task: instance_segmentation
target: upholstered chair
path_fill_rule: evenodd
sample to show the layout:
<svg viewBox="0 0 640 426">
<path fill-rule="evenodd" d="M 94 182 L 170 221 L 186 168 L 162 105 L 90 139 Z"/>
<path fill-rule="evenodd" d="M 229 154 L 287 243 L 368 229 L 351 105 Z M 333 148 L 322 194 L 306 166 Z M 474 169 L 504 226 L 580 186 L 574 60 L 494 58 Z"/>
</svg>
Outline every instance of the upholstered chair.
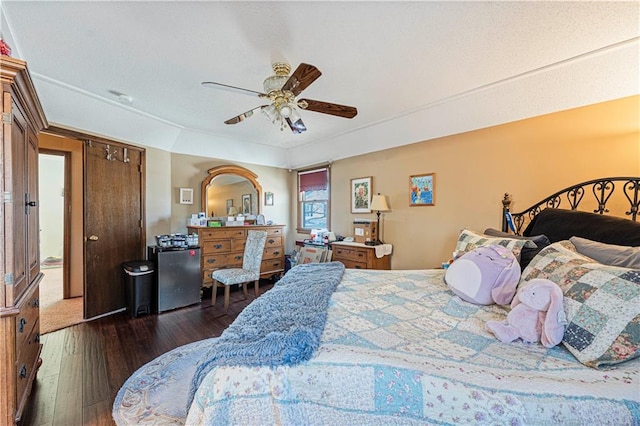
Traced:
<svg viewBox="0 0 640 426">
<path fill-rule="evenodd" d="M 254 291 L 256 299 L 259 295 L 259 281 L 262 258 L 267 236 L 267 231 L 249 230 L 245 246 L 242 268 L 230 268 L 217 270 L 212 273 L 213 282 L 212 297 L 212 305 L 216 304 L 216 295 L 218 287 L 225 287 L 224 296 L 224 306 L 225 312 L 228 311 L 230 288 L 231 285 L 242 284 L 243 292 L 245 299 L 248 297 L 246 284 L 252 281 L 254 282 Z"/>
</svg>

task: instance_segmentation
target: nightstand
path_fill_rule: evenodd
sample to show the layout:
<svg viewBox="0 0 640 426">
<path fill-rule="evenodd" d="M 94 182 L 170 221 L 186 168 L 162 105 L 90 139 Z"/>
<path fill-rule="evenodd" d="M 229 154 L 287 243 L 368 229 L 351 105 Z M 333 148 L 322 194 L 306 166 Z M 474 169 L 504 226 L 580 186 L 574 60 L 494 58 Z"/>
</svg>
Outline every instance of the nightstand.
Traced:
<svg viewBox="0 0 640 426">
<path fill-rule="evenodd" d="M 382 257 L 377 257 L 376 250 L 385 251 L 380 248 L 376 249 L 377 246 L 369 246 L 361 243 L 349 242 L 331 242 L 332 256 L 332 260 L 342 262 L 348 268 L 390 270 L 391 245 L 385 245 L 389 254 L 382 255 Z"/>
</svg>

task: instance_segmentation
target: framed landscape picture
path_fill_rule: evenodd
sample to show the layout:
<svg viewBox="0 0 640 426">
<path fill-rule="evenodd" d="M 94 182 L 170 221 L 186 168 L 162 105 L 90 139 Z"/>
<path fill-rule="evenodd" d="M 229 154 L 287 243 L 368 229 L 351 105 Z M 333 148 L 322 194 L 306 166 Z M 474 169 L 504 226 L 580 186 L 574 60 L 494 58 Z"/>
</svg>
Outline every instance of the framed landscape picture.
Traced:
<svg viewBox="0 0 640 426">
<path fill-rule="evenodd" d="M 427 173 L 429 174 L 413 175 L 409 177 L 409 204 L 411 207 L 416 206 L 435 206 L 435 173 Z"/>
<path fill-rule="evenodd" d="M 372 187 L 372 177 L 364 177 L 362 178 L 351 179 L 351 183 L 350 187 L 351 193 L 351 213 L 370 213 L 371 211 L 370 207 L 371 203 Z"/>
</svg>

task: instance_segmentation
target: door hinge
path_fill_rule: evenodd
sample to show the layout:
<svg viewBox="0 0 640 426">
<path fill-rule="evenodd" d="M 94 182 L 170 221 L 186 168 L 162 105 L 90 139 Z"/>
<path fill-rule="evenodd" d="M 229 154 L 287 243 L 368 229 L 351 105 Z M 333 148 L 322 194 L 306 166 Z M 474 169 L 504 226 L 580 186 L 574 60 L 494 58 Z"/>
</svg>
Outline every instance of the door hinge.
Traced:
<svg viewBox="0 0 640 426">
<path fill-rule="evenodd" d="M 13 273 L 6 273 L 4 278 L 5 284 L 6 285 L 12 285 L 14 284 L 14 280 Z"/>
<path fill-rule="evenodd" d="M 2 113 L 2 123 L 8 125 L 12 124 L 12 114 L 8 112 L 4 112 L 6 113 Z"/>
<path fill-rule="evenodd" d="M 2 195 L 2 199 L 3 203 L 13 203 L 13 197 L 12 192 L 8 191 L 4 191 Z"/>
</svg>

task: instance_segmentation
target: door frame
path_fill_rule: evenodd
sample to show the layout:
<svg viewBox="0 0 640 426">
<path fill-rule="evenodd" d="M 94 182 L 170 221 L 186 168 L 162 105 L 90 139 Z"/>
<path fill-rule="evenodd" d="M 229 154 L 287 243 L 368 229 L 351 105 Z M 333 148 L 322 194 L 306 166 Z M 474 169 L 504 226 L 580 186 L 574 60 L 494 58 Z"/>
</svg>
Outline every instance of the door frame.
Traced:
<svg viewBox="0 0 640 426">
<path fill-rule="evenodd" d="M 64 179 L 63 224 L 63 298 L 66 299 L 70 297 L 70 278 L 71 274 L 70 267 L 70 243 L 71 217 L 70 213 L 71 205 L 71 193 L 70 189 L 71 179 L 71 153 L 67 151 L 44 148 L 39 148 L 38 154 L 62 156 L 64 159 Z"/>
<path fill-rule="evenodd" d="M 141 238 L 139 252 L 142 259 L 146 254 L 146 198 L 144 188 L 146 188 L 145 158 L 146 149 L 130 144 L 120 142 L 100 136 L 53 125 L 47 128 L 44 132 L 60 137 L 78 140 L 83 143 L 83 158 L 86 154 L 86 145 L 91 141 L 107 144 L 120 148 L 128 148 L 141 151 L 142 160 L 141 173 L 141 184 L 142 188 L 140 196 L 141 210 Z M 85 246 L 83 257 L 83 319 L 88 320 L 95 319 L 121 311 L 119 310 L 94 317 L 87 317 L 87 308 L 86 304 L 87 296 L 87 274 L 86 267 L 87 263 Z M 85 183 L 83 179 L 83 198 L 85 198 Z M 84 224 L 83 226 L 83 236 L 86 245 L 86 235 L 84 235 Z M 84 163 L 83 159 L 83 166 L 82 175 L 85 176 Z M 84 221 L 84 210 L 82 216 Z M 83 202 L 83 210 L 85 208 Z"/>
</svg>

